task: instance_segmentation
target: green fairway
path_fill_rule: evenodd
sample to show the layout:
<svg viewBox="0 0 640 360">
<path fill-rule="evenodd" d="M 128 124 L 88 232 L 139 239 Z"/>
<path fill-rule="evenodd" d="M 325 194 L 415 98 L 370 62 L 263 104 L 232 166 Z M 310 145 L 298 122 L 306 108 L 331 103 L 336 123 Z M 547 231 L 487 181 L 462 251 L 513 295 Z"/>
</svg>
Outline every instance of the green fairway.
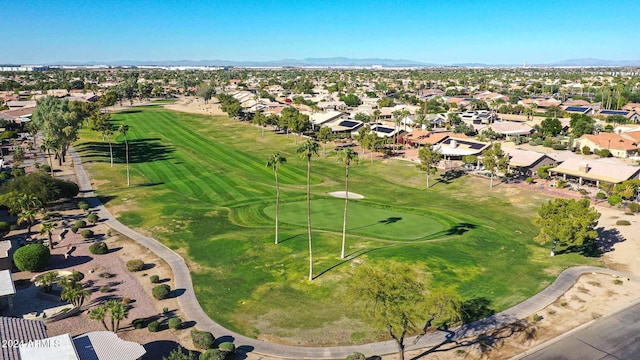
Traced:
<svg viewBox="0 0 640 360">
<path fill-rule="evenodd" d="M 441 216 L 426 211 L 421 214 L 415 214 L 388 208 L 377 208 L 364 203 L 352 200 L 349 205 L 347 231 L 352 234 L 356 234 L 374 238 L 396 240 L 413 240 L 424 239 L 437 236 L 439 232 L 447 228 L 448 222 Z M 343 224 L 344 200 L 334 199 L 319 199 L 312 202 L 313 224 L 316 229 L 341 232 Z M 285 203 L 282 207 L 280 214 L 284 223 L 301 226 L 306 226 L 306 201 Z M 275 214 L 275 206 L 269 206 L 264 210 L 272 218 Z"/>
<path fill-rule="evenodd" d="M 109 145 L 99 134 L 84 130 L 76 147 L 80 153 L 103 201 L 128 226 L 142 229 L 189 259 L 196 293 L 203 308 L 212 318 L 228 328 L 250 336 L 302 344 L 334 344 L 357 343 L 380 338 L 379 334 L 350 303 L 345 303 L 346 285 L 355 267 L 364 262 L 381 266 L 390 262 L 403 262 L 411 265 L 432 284 L 454 286 L 465 299 L 486 299 L 492 309 L 499 311 L 522 301 L 547 285 L 566 267 L 577 264 L 597 264 L 596 260 L 573 254 L 549 257 L 549 249 L 531 241 L 537 232 L 531 222 L 536 207 L 549 198 L 525 188 L 501 185 L 489 190 L 487 179 L 465 177 L 437 182 L 438 176 L 432 176 L 432 189 L 424 189 L 425 175 L 417 171 L 414 163 L 399 160 L 369 161 L 367 153 L 350 172 L 350 190 L 363 195 L 364 200 L 350 200 L 347 237 L 347 260 L 340 259 L 344 200 L 330 197 L 328 193 L 344 189 L 344 167 L 331 152 L 313 159 L 311 165 L 312 219 L 315 281 L 308 282 L 308 248 L 306 228 L 306 161 L 298 156 L 294 137 L 266 132 L 263 137 L 259 128 L 227 118 L 172 112 L 155 105 L 113 114 L 114 125 L 125 123 L 131 127 L 128 133 L 132 186 L 126 187 L 125 153 L 122 135 L 114 141 L 115 166 L 109 166 Z M 274 245 L 275 180 L 272 169 L 265 166 L 267 157 L 277 150 L 288 158 L 279 173 L 281 187 L 280 244 Z"/>
</svg>

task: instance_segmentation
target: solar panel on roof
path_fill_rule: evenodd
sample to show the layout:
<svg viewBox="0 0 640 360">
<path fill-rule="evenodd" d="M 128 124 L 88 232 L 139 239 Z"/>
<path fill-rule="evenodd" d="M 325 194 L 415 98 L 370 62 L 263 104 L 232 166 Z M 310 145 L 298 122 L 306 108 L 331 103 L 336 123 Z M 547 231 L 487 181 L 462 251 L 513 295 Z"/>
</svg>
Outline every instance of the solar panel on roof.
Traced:
<svg viewBox="0 0 640 360">
<path fill-rule="evenodd" d="M 383 127 L 378 127 L 377 126 L 376 131 L 384 133 L 391 133 L 395 130 L 393 128 Z"/>
<path fill-rule="evenodd" d="M 589 109 L 585 107 L 570 106 L 565 109 L 565 110 L 569 112 L 585 112 Z"/>
<path fill-rule="evenodd" d="M 628 112 L 627 111 L 613 110 L 603 110 L 602 109 L 601 114 L 610 115 L 623 115 L 623 116 L 628 114 Z"/>
<path fill-rule="evenodd" d="M 351 128 L 359 124 L 359 122 L 347 120 L 345 120 L 341 122 L 337 125 L 349 128 Z"/>
</svg>

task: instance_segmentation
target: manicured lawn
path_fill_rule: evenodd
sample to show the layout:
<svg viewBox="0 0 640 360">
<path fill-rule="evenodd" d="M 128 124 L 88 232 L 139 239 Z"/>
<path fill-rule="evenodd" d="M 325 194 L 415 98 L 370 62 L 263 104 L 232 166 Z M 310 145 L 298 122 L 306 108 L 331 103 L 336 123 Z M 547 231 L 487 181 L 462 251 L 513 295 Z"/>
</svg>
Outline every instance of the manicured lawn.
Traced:
<svg viewBox="0 0 640 360">
<path fill-rule="evenodd" d="M 132 186 L 126 187 L 123 137 L 115 142 L 115 166 L 109 167 L 108 146 L 98 134 L 84 131 L 76 147 L 82 155 L 102 197 L 123 223 L 143 230 L 189 258 L 196 292 L 203 307 L 212 318 L 229 328 L 251 336 L 277 337 L 293 343 L 331 344 L 366 341 L 380 336 L 345 299 L 347 284 L 356 266 L 363 262 L 382 266 L 390 262 L 406 262 L 415 267 L 431 284 L 455 286 L 465 299 L 486 298 L 494 310 L 500 311 L 525 299 L 549 284 L 562 269 L 575 264 L 597 264 L 596 260 L 572 254 L 549 258 L 549 249 L 531 241 L 537 231 L 530 222 L 537 206 L 548 198 L 526 189 L 501 185 L 489 190 L 487 179 L 464 177 L 436 183 L 431 189 L 424 189 L 425 179 L 411 162 L 395 160 L 369 162 L 368 154 L 350 171 L 350 190 L 365 196 L 364 200 L 350 201 L 347 240 L 349 259 L 340 260 L 343 200 L 327 196 L 328 192 L 344 190 L 344 168 L 333 154 L 321 155 L 312 161 L 312 221 L 314 228 L 314 282 L 307 281 L 308 259 L 306 228 L 306 162 L 295 153 L 294 137 L 267 132 L 262 137 L 258 128 L 226 118 L 170 112 L 154 106 L 114 115 L 115 124 L 125 123 L 130 126 L 129 138 Z M 280 151 L 289 160 L 281 168 L 281 244 L 275 246 L 273 225 L 275 191 L 273 171 L 265 166 L 267 157 L 274 151 Z"/>
</svg>

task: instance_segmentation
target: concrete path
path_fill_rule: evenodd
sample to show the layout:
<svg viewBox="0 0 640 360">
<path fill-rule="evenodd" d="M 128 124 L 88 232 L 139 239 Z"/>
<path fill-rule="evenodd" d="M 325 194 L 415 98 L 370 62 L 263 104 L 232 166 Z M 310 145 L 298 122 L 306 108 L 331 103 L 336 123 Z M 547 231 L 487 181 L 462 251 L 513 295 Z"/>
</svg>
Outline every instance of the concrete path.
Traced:
<svg viewBox="0 0 640 360">
<path fill-rule="evenodd" d="M 194 292 L 189 271 L 182 257 L 158 241 L 138 233 L 117 221 L 98 199 L 92 189 L 90 180 L 82 165 L 81 158 L 74 149 L 70 149 L 81 193 L 89 204 L 107 224 L 115 230 L 145 246 L 167 262 L 173 271 L 176 289 L 184 289 L 184 293 L 177 298 L 179 305 L 187 320 L 196 321 L 198 329 L 212 332 L 217 337 L 228 336 L 233 338 L 235 344 L 245 351 L 250 351 L 269 356 L 294 359 L 343 359 L 354 352 L 360 352 L 368 356 L 392 354 L 398 352 L 394 341 L 382 342 L 353 346 L 313 347 L 290 346 L 271 343 L 247 337 L 230 331 L 218 324 L 208 317 L 199 304 Z M 519 319 L 525 318 L 540 310 L 553 302 L 573 285 L 582 274 L 594 272 L 616 275 L 627 278 L 627 274 L 603 268 L 589 267 L 573 267 L 562 272 L 555 282 L 541 292 L 529 299 L 509 309 L 485 319 L 464 325 L 450 332 L 441 332 L 431 333 L 418 339 L 410 338 L 405 341 L 408 345 L 406 350 L 427 349 L 451 341 L 476 336 L 487 331 L 505 326 Z"/>
</svg>

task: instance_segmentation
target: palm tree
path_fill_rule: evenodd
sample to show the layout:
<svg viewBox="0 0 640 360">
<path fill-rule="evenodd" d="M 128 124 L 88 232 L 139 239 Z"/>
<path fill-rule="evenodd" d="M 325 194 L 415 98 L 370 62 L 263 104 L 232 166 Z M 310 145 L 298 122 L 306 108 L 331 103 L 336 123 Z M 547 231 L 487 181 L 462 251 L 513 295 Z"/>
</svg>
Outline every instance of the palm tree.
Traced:
<svg viewBox="0 0 640 360">
<path fill-rule="evenodd" d="M 124 137 L 125 143 L 126 161 L 127 181 L 127 186 L 130 186 L 130 180 L 129 161 L 129 153 L 127 137 L 127 133 L 129 130 L 129 126 L 127 125 L 121 125 L 118 130 Z"/>
<path fill-rule="evenodd" d="M 278 244 L 278 223 L 279 205 L 280 193 L 279 189 L 278 170 L 280 164 L 286 163 L 286 158 L 280 155 L 277 151 L 276 153 L 272 154 L 267 161 L 267 166 L 273 168 L 275 177 L 276 187 L 276 202 L 275 225 L 275 244 Z"/>
<path fill-rule="evenodd" d="M 24 209 L 19 213 L 17 221 L 18 225 L 25 223 L 27 223 L 28 228 L 28 232 L 27 234 L 29 238 L 31 235 L 31 228 L 36 218 L 36 214 L 37 214 L 36 210 L 30 209 Z"/>
<path fill-rule="evenodd" d="M 308 225 L 309 253 L 309 280 L 312 281 L 313 279 L 313 268 L 312 245 L 311 223 L 310 200 L 310 180 L 311 160 L 314 155 L 318 156 L 318 150 L 319 146 L 318 143 L 310 139 L 308 140 L 299 147 L 298 147 L 297 151 L 301 156 L 301 158 L 306 159 L 308 164 L 307 169 L 307 203 Z"/>
<path fill-rule="evenodd" d="M 123 303 L 122 301 L 114 300 L 110 300 L 105 305 L 108 309 L 111 320 L 112 331 L 116 333 L 120 330 L 119 329 L 120 321 L 128 317 L 128 305 Z"/>
<path fill-rule="evenodd" d="M 89 316 L 90 320 L 100 321 L 105 329 L 105 330 L 109 330 L 105 321 L 105 318 L 107 313 L 107 309 L 105 305 L 99 305 L 90 311 Z"/>
<path fill-rule="evenodd" d="M 346 148 L 339 153 L 341 159 L 345 164 L 346 169 L 345 178 L 345 202 L 343 222 L 342 247 L 341 254 L 341 258 L 344 259 L 345 257 L 346 231 L 347 215 L 349 190 L 348 185 L 349 175 L 349 171 L 352 161 L 357 163 L 358 159 L 358 153 L 354 151 L 350 148 Z"/>
<path fill-rule="evenodd" d="M 45 137 L 42 144 L 43 150 L 46 150 L 48 156 L 50 168 L 51 168 L 51 176 L 54 177 L 54 173 L 53 169 L 52 158 L 51 150 L 52 150 L 56 151 L 57 147 L 55 143 L 51 138 L 47 137 Z"/>
<path fill-rule="evenodd" d="M 394 140 L 393 138 L 394 146 L 394 148 L 397 142 L 397 135 L 399 124 L 401 120 L 401 114 L 402 114 L 400 110 L 394 110 L 392 114 L 394 118 Z"/>
<path fill-rule="evenodd" d="M 42 224 L 41 223 L 40 234 L 42 235 L 46 233 L 48 238 L 49 248 L 49 249 L 53 249 L 52 235 L 53 231 L 57 227 L 57 223 L 47 222 Z"/>
<path fill-rule="evenodd" d="M 50 271 L 39 277 L 38 281 L 39 285 L 43 285 L 43 289 L 46 293 L 50 293 L 52 290 L 54 282 L 55 284 L 58 280 L 58 272 L 54 271 Z"/>
<path fill-rule="evenodd" d="M 83 305 L 85 300 L 91 295 L 91 291 L 83 288 L 81 284 L 73 280 L 68 280 L 65 285 L 61 293 L 61 299 L 68 301 L 74 305 L 75 307 L 79 308 Z"/>
<path fill-rule="evenodd" d="M 109 127 L 105 127 L 102 132 L 103 136 L 106 136 L 109 143 L 110 159 L 110 167 L 113 167 L 113 152 L 112 145 L 111 136 L 113 133 L 113 129 L 112 131 L 110 124 Z"/>
</svg>

